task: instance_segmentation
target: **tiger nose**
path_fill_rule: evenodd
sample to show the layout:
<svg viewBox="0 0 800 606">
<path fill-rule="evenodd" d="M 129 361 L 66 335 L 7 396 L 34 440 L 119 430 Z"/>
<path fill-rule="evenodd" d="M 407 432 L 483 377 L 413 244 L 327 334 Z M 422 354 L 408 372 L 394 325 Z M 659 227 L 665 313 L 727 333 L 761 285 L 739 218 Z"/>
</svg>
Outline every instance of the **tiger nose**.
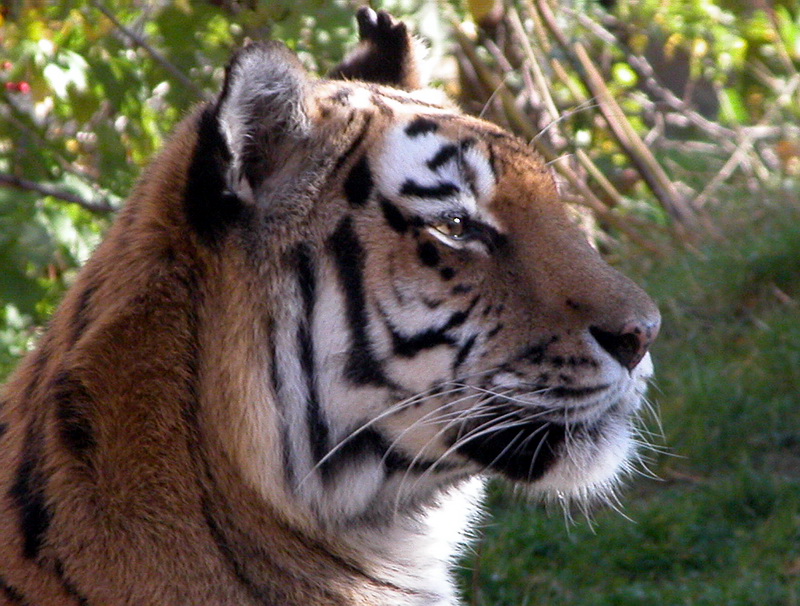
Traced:
<svg viewBox="0 0 800 606">
<path fill-rule="evenodd" d="M 647 320 L 633 321 L 624 324 L 622 328 L 617 331 L 608 331 L 595 326 L 590 327 L 590 332 L 599 345 L 623 366 L 631 371 L 635 368 L 646 354 L 650 346 L 655 339 L 660 329 L 660 317 L 656 316 Z"/>
</svg>

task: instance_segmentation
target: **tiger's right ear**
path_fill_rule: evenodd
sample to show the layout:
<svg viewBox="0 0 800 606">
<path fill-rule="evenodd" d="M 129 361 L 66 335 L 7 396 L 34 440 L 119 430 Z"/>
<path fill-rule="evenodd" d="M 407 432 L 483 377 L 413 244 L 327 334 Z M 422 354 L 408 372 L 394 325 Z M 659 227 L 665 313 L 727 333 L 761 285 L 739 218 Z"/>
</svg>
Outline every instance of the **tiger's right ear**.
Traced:
<svg viewBox="0 0 800 606">
<path fill-rule="evenodd" d="M 307 111 L 306 100 L 309 83 L 308 75 L 297 57 L 282 43 L 272 41 L 249 44 L 236 54 L 227 67 L 224 85 L 217 103 L 216 112 L 220 131 L 227 145 L 231 157 L 226 179 L 228 188 L 243 200 L 255 203 L 259 188 L 268 177 L 279 170 L 290 153 L 291 149 L 308 138 L 311 126 Z"/>
</svg>

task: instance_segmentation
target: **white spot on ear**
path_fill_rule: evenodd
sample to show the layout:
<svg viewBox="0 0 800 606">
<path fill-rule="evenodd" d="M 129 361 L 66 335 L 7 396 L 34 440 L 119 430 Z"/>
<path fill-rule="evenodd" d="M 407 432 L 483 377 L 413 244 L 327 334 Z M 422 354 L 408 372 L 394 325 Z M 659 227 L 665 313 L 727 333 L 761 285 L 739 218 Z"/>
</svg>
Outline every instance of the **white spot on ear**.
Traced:
<svg viewBox="0 0 800 606">
<path fill-rule="evenodd" d="M 362 88 L 355 88 L 347 99 L 348 106 L 349 106 L 355 109 L 372 109 L 375 105 L 372 100 L 372 93 L 366 89 Z"/>
</svg>

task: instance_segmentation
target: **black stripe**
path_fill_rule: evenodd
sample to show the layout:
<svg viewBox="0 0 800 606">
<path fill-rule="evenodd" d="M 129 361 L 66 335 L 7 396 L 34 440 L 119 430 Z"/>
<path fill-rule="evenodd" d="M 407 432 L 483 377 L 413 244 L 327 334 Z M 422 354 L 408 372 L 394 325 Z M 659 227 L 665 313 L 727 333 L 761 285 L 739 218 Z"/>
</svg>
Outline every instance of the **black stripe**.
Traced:
<svg viewBox="0 0 800 606">
<path fill-rule="evenodd" d="M 431 242 L 427 241 L 425 242 L 420 242 L 417 247 L 417 254 L 422 264 L 428 267 L 435 267 L 440 261 L 440 257 L 437 247 Z"/>
<path fill-rule="evenodd" d="M 289 437 L 289 430 L 283 414 L 278 415 L 280 424 L 281 448 L 285 481 L 289 487 L 296 487 L 296 483 L 297 479 L 293 463 L 293 459 Z M 277 407 L 283 408 L 282 392 L 283 382 L 280 370 L 278 366 L 278 360 L 277 349 L 275 339 L 272 339 L 271 370 L 270 368 L 272 386 Z"/>
<path fill-rule="evenodd" d="M 189 344 L 186 359 L 186 391 L 187 395 L 182 408 L 182 415 L 188 430 L 188 449 L 198 472 L 195 479 L 201 499 L 201 505 L 204 521 L 225 565 L 247 593 L 258 603 L 264 606 L 277 606 L 277 604 L 248 578 L 237 557 L 236 551 L 227 540 L 210 504 L 209 494 L 216 484 L 208 460 L 203 453 L 202 436 L 198 415 L 199 399 L 200 363 L 199 324 L 198 309 L 202 306 L 203 292 L 199 287 L 198 276 L 191 272 L 182 275 L 176 273 L 177 282 L 185 288 L 183 299 L 194 302 L 194 306 L 188 312 Z"/>
<path fill-rule="evenodd" d="M 373 188 L 373 180 L 372 175 L 367 158 L 365 154 L 357 161 L 351 169 L 344 183 L 344 187 L 345 195 L 350 205 L 354 207 L 362 207 L 366 205 Z"/>
<path fill-rule="evenodd" d="M 366 254 L 356 234 L 352 224 L 352 218 L 348 216 L 343 219 L 329 240 L 329 246 L 335 261 L 340 282 L 344 291 L 346 316 L 351 335 L 352 344 L 345 370 L 346 378 L 355 384 L 389 386 L 380 363 L 374 356 L 367 330 L 369 322 L 366 307 L 366 298 L 363 281 L 363 274 Z"/>
<path fill-rule="evenodd" d="M 396 232 L 401 234 L 406 233 L 408 226 L 408 222 L 398 208 L 388 199 L 381 195 L 379 198 L 379 202 L 385 219 L 390 227 Z"/>
<path fill-rule="evenodd" d="M 419 184 L 413 180 L 410 179 L 405 181 L 401 187 L 400 193 L 403 195 L 441 199 L 446 198 L 460 191 L 460 189 L 454 184 L 446 182 L 441 182 L 434 186 L 424 186 Z"/>
<path fill-rule="evenodd" d="M 59 578 L 68 594 L 78 601 L 79 606 L 89 606 L 89 602 L 87 598 L 80 593 L 75 585 L 71 581 L 67 579 L 63 564 L 60 560 L 56 560 L 54 566 L 56 574 Z"/>
<path fill-rule="evenodd" d="M 491 144 L 487 144 L 489 154 L 488 163 L 489 161 L 489 166 L 495 181 L 497 181 L 498 177 L 497 170 L 497 163 L 494 148 Z"/>
<path fill-rule="evenodd" d="M 457 327 L 463 324 L 469 316 L 480 299 L 480 295 L 476 295 L 469 304 L 466 310 L 453 313 L 447 323 L 445 324 L 444 329 L 447 330 Z"/>
<path fill-rule="evenodd" d="M 56 411 L 56 420 L 61 441 L 68 450 L 81 461 L 88 462 L 89 456 L 96 445 L 92 424 L 88 414 L 93 402 L 85 386 L 80 380 L 63 370 L 56 377 L 53 382 L 52 392 Z"/>
<path fill-rule="evenodd" d="M 452 279 L 456 274 L 455 268 L 450 267 L 444 267 L 439 270 L 440 276 L 443 280 L 448 281 Z"/>
<path fill-rule="evenodd" d="M 15 480 L 9 492 L 9 496 L 19 510 L 20 531 L 23 537 L 23 555 L 29 559 L 36 559 L 39 554 L 51 521 L 51 513 L 46 504 L 45 495 L 46 480 L 42 471 L 42 461 L 44 440 L 40 430 L 34 427 L 34 420 L 28 425 Z"/>
<path fill-rule="evenodd" d="M 459 151 L 459 147 L 454 144 L 446 144 L 434 155 L 435 156 L 426 162 L 427 166 L 430 170 L 435 171 L 445 164 L 457 155 Z"/>
<path fill-rule="evenodd" d="M 245 207 L 236 195 L 226 189 L 225 172 L 230 161 L 230 153 L 219 129 L 215 109 L 209 106 L 201 114 L 198 121 L 198 134 L 192 160 L 188 172 L 184 195 L 184 207 L 188 222 L 206 245 L 216 245 L 231 226 L 245 216 Z"/>
<path fill-rule="evenodd" d="M 372 114 L 366 114 L 363 125 L 355 138 L 348 147 L 337 159 L 331 172 L 331 175 L 335 175 L 348 160 L 359 147 L 362 143 L 366 136 L 372 120 Z M 354 113 L 353 116 L 357 114 Z"/>
<path fill-rule="evenodd" d="M 469 236 L 477 239 L 485 245 L 490 252 L 494 252 L 504 248 L 508 240 L 506 235 L 499 232 L 492 226 L 478 221 L 470 220 L 467 226 Z"/>
<path fill-rule="evenodd" d="M 411 456 L 401 452 L 379 431 L 371 426 L 366 429 L 356 430 L 338 445 L 331 456 L 323 465 L 336 469 L 340 469 L 376 458 L 381 460 L 387 473 L 407 472 L 422 473 L 434 467 L 442 471 L 454 470 L 455 465 L 435 460 L 431 461 Z"/>
<path fill-rule="evenodd" d="M 430 329 L 407 337 L 397 333 L 393 328 L 391 332 L 393 344 L 393 350 L 396 355 L 408 358 L 416 356 L 421 351 L 443 345 L 452 345 L 456 342 L 454 338 L 446 334 L 444 329 Z"/>
<path fill-rule="evenodd" d="M 0 595 L 4 597 L 13 604 L 16 604 L 20 606 L 29 606 L 30 604 L 18 590 L 7 582 L 3 577 L 0 577 Z"/>
<path fill-rule="evenodd" d="M 72 322 L 72 334 L 69 343 L 70 347 L 74 345 L 81 337 L 89 323 L 89 308 L 91 304 L 91 300 L 97 288 L 91 285 L 84 288 L 79 297 L 76 312 Z"/>
<path fill-rule="evenodd" d="M 217 520 L 212 507 L 207 496 L 203 495 L 201 505 L 203 517 L 213 539 L 231 572 L 249 595 L 259 604 L 263 606 L 278 606 L 271 596 L 262 590 L 255 582 L 250 579 L 244 566 L 237 555 L 237 551 L 231 544 Z"/>
<path fill-rule="evenodd" d="M 499 323 L 491 329 L 486 335 L 487 340 L 492 338 L 504 327 L 504 323 Z"/>
<path fill-rule="evenodd" d="M 8 424 L 6 423 L 0 423 L 0 438 L 2 438 L 7 431 L 8 429 Z"/>
<path fill-rule="evenodd" d="M 460 347 L 453 363 L 453 369 L 454 375 L 466 359 L 473 348 L 476 342 L 478 335 L 473 335 Z"/>
<path fill-rule="evenodd" d="M 520 354 L 519 358 L 533 364 L 539 364 L 544 361 L 547 345 L 546 343 L 541 343 L 526 347 L 524 351 Z"/>
<path fill-rule="evenodd" d="M 410 137 L 416 137 L 423 134 L 438 132 L 439 124 L 435 121 L 426 117 L 418 117 L 411 121 L 405 128 L 405 133 Z"/>
<path fill-rule="evenodd" d="M 314 264 L 307 246 L 299 245 L 295 251 L 297 278 L 301 294 L 303 306 L 303 317 L 298 326 L 297 334 L 301 368 L 305 379 L 306 389 L 306 421 L 312 458 L 315 464 L 321 461 L 328 451 L 329 439 L 329 429 L 323 417 L 318 395 L 315 367 L 313 335 L 312 335 L 314 312 L 316 297 L 316 280 Z"/>
<path fill-rule="evenodd" d="M 476 240 L 482 243 L 486 247 L 489 252 L 495 252 L 504 247 L 507 243 L 507 236 L 501 233 L 491 225 L 467 216 L 460 217 L 464 230 L 463 240 Z"/>
<path fill-rule="evenodd" d="M 382 312 L 382 317 L 392 337 L 393 350 L 396 355 L 407 358 L 414 357 L 422 351 L 443 345 L 451 346 L 456 343 L 456 339 L 447 333 L 454 328 L 462 325 L 466 320 L 478 301 L 479 296 L 475 296 L 466 310 L 453 313 L 445 324 L 438 328 L 431 328 L 413 335 L 407 336 L 400 334 L 389 320 L 388 316 Z"/>
<path fill-rule="evenodd" d="M 431 309 L 435 309 L 439 307 L 443 302 L 444 304 L 444 299 L 430 299 L 424 295 L 420 294 L 418 298 L 427 308 Z"/>
<path fill-rule="evenodd" d="M 23 403 L 27 404 L 33 396 L 36 389 L 40 384 L 46 367 L 49 361 L 49 352 L 47 346 L 48 333 L 45 333 L 37 351 L 33 354 L 34 358 L 31 364 L 32 368 L 30 373 L 31 379 L 24 389 L 21 399 Z"/>
</svg>

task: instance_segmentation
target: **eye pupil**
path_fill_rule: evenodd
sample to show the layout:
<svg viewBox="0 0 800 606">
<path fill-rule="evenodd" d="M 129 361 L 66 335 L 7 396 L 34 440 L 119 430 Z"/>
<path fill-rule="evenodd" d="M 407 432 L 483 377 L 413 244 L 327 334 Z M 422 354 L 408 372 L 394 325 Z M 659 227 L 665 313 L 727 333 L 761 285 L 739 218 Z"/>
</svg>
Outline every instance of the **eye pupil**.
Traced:
<svg viewBox="0 0 800 606">
<path fill-rule="evenodd" d="M 449 217 L 443 222 L 436 226 L 438 230 L 449 237 L 457 239 L 463 237 L 465 233 L 465 223 L 461 217 L 453 216 L 455 217 Z"/>
</svg>

